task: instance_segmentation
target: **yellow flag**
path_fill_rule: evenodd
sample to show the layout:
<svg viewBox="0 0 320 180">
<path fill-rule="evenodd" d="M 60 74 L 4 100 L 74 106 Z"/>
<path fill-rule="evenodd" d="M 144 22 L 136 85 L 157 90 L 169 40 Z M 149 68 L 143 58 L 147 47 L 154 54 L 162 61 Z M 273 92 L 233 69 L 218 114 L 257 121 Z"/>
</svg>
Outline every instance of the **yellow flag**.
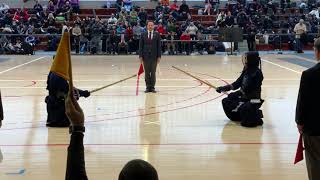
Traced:
<svg viewBox="0 0 320 180">
<path fill-rule="evenodd" d="M 64 33 L 61 39 L 58 47 L 57 52 L 53 61 L 50 71 L 60 76 L 66 80 L 70 81 L 71 75 L 72 75 L 71 68 L 71 63 L 70 50 L 71 52 L 70 43 L 70 37 L 69 32 L 64 32 Z"/>
</svg>

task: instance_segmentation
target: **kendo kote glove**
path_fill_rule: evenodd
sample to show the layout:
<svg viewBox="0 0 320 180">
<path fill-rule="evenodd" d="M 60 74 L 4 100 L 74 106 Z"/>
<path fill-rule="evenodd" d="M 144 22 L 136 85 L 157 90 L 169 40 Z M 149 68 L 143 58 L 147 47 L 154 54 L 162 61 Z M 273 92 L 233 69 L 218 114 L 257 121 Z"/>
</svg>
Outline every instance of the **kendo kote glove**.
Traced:
<svg viewBox="0 0 320 180">
<path fill-rule="evenodd" d="M 216 92 L 220 93 L 229 91 L 233 88 L 232 87 L 231 85 L 227 85 L 225 86 L 221 86 L 216 89 Z"/>
<path fill-rule="evenodd" d="M 91 95 L 89 91 L 88 90 L 84 90 L 83 92 L 83 90 L 79 90 L 79 93 L 81 97 L 85 97 L 86 98 L 90 96 Z"/>
</svg>

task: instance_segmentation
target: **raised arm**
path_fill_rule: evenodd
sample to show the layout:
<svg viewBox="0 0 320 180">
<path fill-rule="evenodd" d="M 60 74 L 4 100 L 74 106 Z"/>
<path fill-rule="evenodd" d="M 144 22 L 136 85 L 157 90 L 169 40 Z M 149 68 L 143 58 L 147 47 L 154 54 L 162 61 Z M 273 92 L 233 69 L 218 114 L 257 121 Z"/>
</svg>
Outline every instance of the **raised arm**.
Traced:
<svg viewBox="0 0 320 180">
<path fill-rule="evenodd" d="M 84 134 L 84 114 L 82 110 L 74 96 L 74 91 L 70 90 L 69 90 L 67 98 L 65 102 L 66 110 L 66 114 L 68 117 L 70 121 L 71 125 L 70 129 L 71 137 L 70 143 L 68 148 L 67 165 L 65 180 L 86 180 L 88 179 L 86 174 L 85 163 L 85 159 L 83 142 Z M 73 89 L 73 84 L 72 86 L 71 84 L 69 89 Z"/>
</svg>

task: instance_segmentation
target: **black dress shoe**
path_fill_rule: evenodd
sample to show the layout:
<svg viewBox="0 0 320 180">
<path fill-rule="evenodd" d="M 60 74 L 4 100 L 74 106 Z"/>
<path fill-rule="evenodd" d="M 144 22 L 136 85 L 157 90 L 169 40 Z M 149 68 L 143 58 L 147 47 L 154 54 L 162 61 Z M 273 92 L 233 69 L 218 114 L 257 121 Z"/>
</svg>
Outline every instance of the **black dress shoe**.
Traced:
<svg viewBox="0 0 320 180">
<path fill-rule="evenodd" d="M 158 92 L 154 89 L 152 89 L 151 91 L 152 93 L 156 93 Z"/>
<path fill-rule="evenodd" d="M 143 92 L 148 93 L 152 92 L 148 89 L 147 89 Z"/>
</svg>

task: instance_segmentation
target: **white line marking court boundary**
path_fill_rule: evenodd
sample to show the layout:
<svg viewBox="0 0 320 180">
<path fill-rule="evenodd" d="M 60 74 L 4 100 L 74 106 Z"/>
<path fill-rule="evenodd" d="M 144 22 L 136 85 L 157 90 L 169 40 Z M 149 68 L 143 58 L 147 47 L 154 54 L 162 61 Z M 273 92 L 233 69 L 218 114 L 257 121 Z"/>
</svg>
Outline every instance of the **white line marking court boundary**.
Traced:
<svg viewBox="0 0 320 180">
<path fill-rule="evenodd" d="M 13 67 L 0 72 L 0 75 L 13 70 L 21 67 L 32 63 L 40 60 L 46 57 L 47 56 L 43 56 L 38 58 L 27 62 Z"/>
<path fill-rule="evenodd" d="M 273 65 L 276 66 L 281 67 L 279 68 L 285 69 L 292 72 L 299 74 L 303 74 L 301 73 L 303 72 L 295 70 L 282 65 L 275 63 L 265 59 L 261 59 L 262 61 Z"/>
</svg>

